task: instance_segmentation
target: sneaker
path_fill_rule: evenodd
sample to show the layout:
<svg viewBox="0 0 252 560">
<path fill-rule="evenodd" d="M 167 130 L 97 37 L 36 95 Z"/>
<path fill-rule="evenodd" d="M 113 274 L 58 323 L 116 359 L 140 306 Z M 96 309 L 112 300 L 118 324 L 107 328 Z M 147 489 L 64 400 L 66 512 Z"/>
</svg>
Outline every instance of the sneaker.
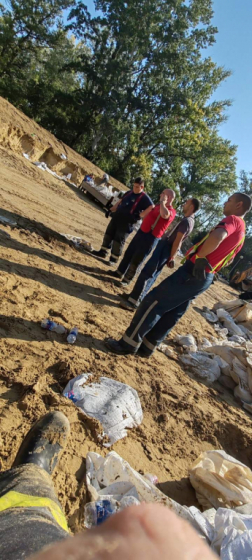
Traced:
<svg viewBox="0 0 252 560">
<path fill-rule="evenodd" d="M 64 448 L 67 442 L 67 439 L 70 433 L 70 425 L 66 416 L 62 413 L 58 411 L 53 412 L 49 412 L 34 424 L 23 441 L 20 447 L 13 465 L 13 467 L 19 466 L 25 464 L 34 464 L 44 469 L 50 476 L 56 466 L 61 452 Z"/>
</svg>

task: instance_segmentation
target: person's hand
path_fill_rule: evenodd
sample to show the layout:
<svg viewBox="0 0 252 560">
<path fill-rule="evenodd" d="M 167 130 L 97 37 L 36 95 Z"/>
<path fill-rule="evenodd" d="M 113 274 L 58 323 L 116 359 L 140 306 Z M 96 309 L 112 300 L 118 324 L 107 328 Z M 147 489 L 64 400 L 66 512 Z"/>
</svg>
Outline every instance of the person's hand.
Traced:
<svg viewBox="0 0 252 560">
<path fill-rule="evenodd" d="M 98 528 L 89 530 L 72 538 L 57 543 L 51 548 L 46 547 L 45 551 L 33 557 L 33 560 L 71 560 L 128 560 L 217 560 L 217 558 L 191 527 L 188 523 L 178 517 L 166 507 L 155 504 L 142 504 L 126 508 L 123 512 L 114 515 Z"/>
<path fill-rule="evenodd" d="M 174 259 L 169 259 L 167 262 L 167 266 L 171 269 L 173 269 L 175 267 L 175 263 Z"/>
<path fill-rule="evenodd" d="M 196 258 L 194 265 L 192 274 L 197 280 L 202 281 L 206 279 L 206 270 L 207 266 L 210 270 L 212 270 L 212 266 L 209 263 L 207 259 L 208 258 L 202 257 L 203 258 L 197 257 Z"/>
<path fill-rule="evenodd" d="M 168 201 L 168 198 L 166 194 L 165 193 L 161 193 L 160 198 L 160 202 L 163 202 L 165 205 Z"/>
</svg>

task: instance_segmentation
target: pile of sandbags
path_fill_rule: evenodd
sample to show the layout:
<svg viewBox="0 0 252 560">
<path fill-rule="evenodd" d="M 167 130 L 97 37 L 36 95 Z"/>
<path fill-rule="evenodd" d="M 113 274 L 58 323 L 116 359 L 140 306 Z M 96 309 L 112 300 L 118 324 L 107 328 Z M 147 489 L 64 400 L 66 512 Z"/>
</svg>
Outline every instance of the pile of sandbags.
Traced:
<svg viewBox="0 0 252 560">
<path fill-rule="evenodd" d="M 224 386 L 234 391 L 234 395 L 241 401 L 243 405 L 248 411 L 252 412 L 252 342 L 237 334 L 233 335 L 228 339 L 225 334 L 219 339 L 213 337 L 209 340 L 204 338 L 198 346 L 195 339 L 192 335 L 178 336 L 175 338 L 175 342 L 183 347 L 183 352 L 179 357 L 182 363 L 189 368 L 189 371 L 195 376 L 207 382 L 212 383 L 217 380 Z M 221 316 L 230 321 L 223 312 Z"/>
</svg>

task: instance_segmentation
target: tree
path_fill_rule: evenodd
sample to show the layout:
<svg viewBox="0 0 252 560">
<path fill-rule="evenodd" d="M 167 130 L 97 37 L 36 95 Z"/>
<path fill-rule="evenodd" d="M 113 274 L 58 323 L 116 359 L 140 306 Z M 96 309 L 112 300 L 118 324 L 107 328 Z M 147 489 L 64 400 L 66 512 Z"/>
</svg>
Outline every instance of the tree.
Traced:
<svg viewBox="0 0 252 560">
<path fill-rule="evenodd" d="M 0 3 L 0 93 L 12 102 L 23 107 L 24 99 L 26 95 L 29 97 L 29 84 L 27 84 L 27 78 L 32 71 L 34 75 L 40 69 L 36 67 L 36 63 L 40 64 L 44 53 L 46 53 L 46 49 L 52 49 L 62 41 L 64 34 L 62 23 L 62 11 L 70 7 L 74 4 L 74 0 L 40 0 L 38 3 L 33 0 L 8 0 L 6 8 Z M 47 57 L 45 56 L 44 64 L 47 62 Z"/>
</svg>

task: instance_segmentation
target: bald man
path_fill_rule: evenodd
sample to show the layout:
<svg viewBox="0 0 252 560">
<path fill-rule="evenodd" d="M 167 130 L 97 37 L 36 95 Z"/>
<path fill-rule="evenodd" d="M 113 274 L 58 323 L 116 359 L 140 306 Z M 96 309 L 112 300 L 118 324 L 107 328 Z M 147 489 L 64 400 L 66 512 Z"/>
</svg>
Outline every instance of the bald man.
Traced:
<svg viewBox="0 0 252 560">
<path fill-rule="evenodd" d="M 172 207 L 172 203 L 175 197 L 175 192 L 171 189 L 165 189 L 160 196 L 160 202 L 147 214 L 142 216 L 143 220 L 142 224 L 140 228 L 129 245 L 121 262 L 117 270 L 109 273 L 112 276 L 120 279 L 123 286 L 129 284 L 134 277 L 139 267 L 145 260 L 152 250 L 154 249 L 164 233 L 173 221 L 176 215 L 176 210 Z"/>
</svg>

